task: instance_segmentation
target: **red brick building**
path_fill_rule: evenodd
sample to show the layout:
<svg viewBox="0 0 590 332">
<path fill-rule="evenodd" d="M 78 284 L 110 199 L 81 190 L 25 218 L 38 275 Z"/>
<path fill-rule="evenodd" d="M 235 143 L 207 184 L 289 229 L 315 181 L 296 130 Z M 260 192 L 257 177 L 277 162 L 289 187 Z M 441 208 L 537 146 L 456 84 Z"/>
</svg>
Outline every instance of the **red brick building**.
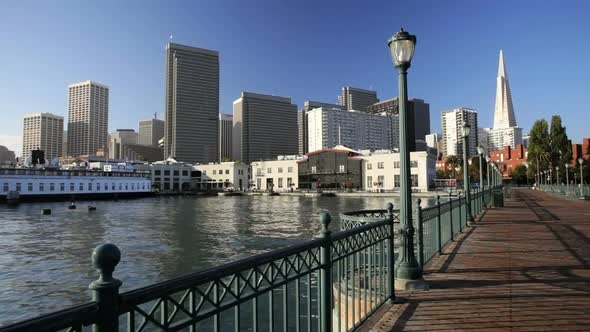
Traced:
<svg viewBox="0 0 590 332">
<path fill-rule="evenodd" d="M 523 145 L 517 144 L 515 149 L 513 149 L 509 146 L 505 146 L 503 150 L 491 151 L 489 155 L 492 161 L 497 162 L 500 169 L 503 174 L 503 177 L 509 179 L 511 171 L 518 166 L 526 163 L 527 159 L 528 151 Z"/>
<path fill-rule="evenodd" d="M 572 144 L 572 161 L 571 165 L 573 166 L 578 164 L 577 160 L 581 157 L 586 160 L 590 160 L 590 138 L 583 138 L 582 143 L 583 144 Z"/>
</svg>

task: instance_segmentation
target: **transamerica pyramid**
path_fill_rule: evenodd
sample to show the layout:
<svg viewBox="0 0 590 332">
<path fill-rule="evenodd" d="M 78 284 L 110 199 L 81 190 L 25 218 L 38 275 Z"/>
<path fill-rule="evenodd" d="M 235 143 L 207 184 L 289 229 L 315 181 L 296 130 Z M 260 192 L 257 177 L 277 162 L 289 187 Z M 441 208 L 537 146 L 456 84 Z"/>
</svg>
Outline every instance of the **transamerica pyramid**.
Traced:
<svg viewBox="0 0 590 332">
<path fill-rule="evenodd" d="M 508 128 L 517 126 L 513 106 L 511 94 L 502 50 L 500 50 L 499 59 L 499 63 L 497 81 L 497 87 L 495 105 L 494 122 L 493 129 Z"/>
</svg>

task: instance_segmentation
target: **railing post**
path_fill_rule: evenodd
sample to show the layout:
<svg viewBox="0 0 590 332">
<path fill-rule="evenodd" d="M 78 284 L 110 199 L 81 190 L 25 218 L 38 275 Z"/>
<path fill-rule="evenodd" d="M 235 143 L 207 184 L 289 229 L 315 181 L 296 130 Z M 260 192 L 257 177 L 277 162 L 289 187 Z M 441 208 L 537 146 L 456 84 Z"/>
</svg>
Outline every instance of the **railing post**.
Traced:
<svg viewBox="0 0 590 332">
<path fill-rule="evenodd" d="M 449 215 L 450 225 L 450 229 L 451 241 L 454 241 L 454 233 L 453 218 L 453 214 L 454 202 L 453 202 L 451 193 L 449 193 L 449 197 L 450 211 Z"/>
<path fill-rule="evenodd" d="M 320 249 L 320 261 L 321 265 L 320 274 L 320 292 L 321 296 L 320 303 L 320 307 L 321 317 L 319 317 L 321 326 L 320 331 L 323 332 L 332 332 L 332 273 L 331 250 L 332 243 L 331 232 L 328 228 L 331 221 L 330 213 L 323 211 L 320 216 L 320 221 L 322 225 L 320 236 L 324 241 Z"/>
<path fill-rule="evenodd" d="M 113 278 L 112 274 L 121 257 L 120 251 L 116 245 L 108 243 L 97 246 L 92 253 L 92 262 L 94 267 L 99 273 L 99 278 L 91 283 L 88 288 L 92 290 L 92 298 L 98 305 L 99 309 L 97 322 L 93 327 L 93 332 L 117 332 L 119 327 L 118 316 L 119 294 L 119 288 L 122 283 L 120 280 Z"/>
<path fill-rule="evenodd" d="M 394 271 L 395 267 L 394 234 L 395 236 L 394 230 L 393 203 L 388 203 L 386 208 L 387 210 L 387 219 L 389 223 L 389 229 L 390 235 L 388 238 L 389 258 L 388 261 L 388 287 L 390 291 L 389 302 L 393 304 L 396 300 L 395 289 L 395 273 Z"/>
<path fill-rule="evenodd" d="M 420 267 L 423 267 L 424 261 L 424 245 L 423 240 L 424 236 L 423 231 L 423 224 L 422 219 L 423 219 L 422 215 L 421 200 L 419 197 L 417 201 L 416 216 L 418 235 L 417 241 L 418 249 L 418 258 Z"/>
<path fill-rule="evenodd" d="M 461 233 L 463 230 L 463 221 L 462 223 L 463 217 L 463 212 L 461 211 L 465 210 L 465 214 L 467 213 L 465 209 L 467 207 L 463 208 L 465 203 L 467 202 L 466 201 L 462 196 L 464 195 L 460 195 L 458 196 L 459 202 L 459 206 L 461 207 L 459 211 L 459 229 Z"/>
<path fill-rule="evenodd" d="M 441 213 L 440 198 L 440 194 L 436 196 L 437 216 L 437 238 L 438 252 L 440 255 L 442 248 L 442 236 L 441 231 L 442 233 L 441 224 Z"/>
</svg>

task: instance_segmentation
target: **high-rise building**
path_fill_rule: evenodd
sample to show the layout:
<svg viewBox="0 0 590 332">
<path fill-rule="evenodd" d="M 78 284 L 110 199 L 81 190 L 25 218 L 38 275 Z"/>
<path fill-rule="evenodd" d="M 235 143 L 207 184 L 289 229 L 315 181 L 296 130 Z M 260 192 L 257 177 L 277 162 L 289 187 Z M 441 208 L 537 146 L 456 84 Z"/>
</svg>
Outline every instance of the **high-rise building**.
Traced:
<svg viewBox="0 0 590 332">
<path fill-rule="evenodd" d="M 341 105 L 327 103 L 314 101 L 305 101 L 304 106 L 302 110 L 298 112 L 297 116 L 298 126 L 298 149 L 299 155 L 303 155 L 309 152 L 308 145 L 308 129 L 307 118 L 306 113 L 311 110 L 320 107 L 342 109 Z"/>
<path fill-rule="evenodd" d="M 442 122 L 441 120 L 442 130 L 441 149 L 444 156 L 456 155 L 462 157 L 463 155 L 463 138 L 462 134 L 464 125 L 468 124 L 471 128 L 469 137 L 468 138 L 469 146 L 468 155 L 473 156 L 477 154 L 478 134 L 478 121 L 477 110 L 463 107 L 443 112 L 442 115 Z"/>
<path fill-rule="evenodd" d="M 218 161 L 219 75 L 219 52 L 178 44 L 168 43 L 166 50 L 166 106 L 164 144 L 165 148 L 165 157 L 172 157 L 179 161 L 205 163 Z"/>
<path fill-rule="evenodd" d="M 308 122 L 308 140 L 309 152 L 325 149 L 333 148 L 338 145 L 343 145 L 352 149 L 361 150 L 367 149 L 370 150 L 390 149 L 398 148 L 399 144 L 395 145 L 399 140 L 399 131 L 393 132 L 394 128 L 399 128 L 398 116 L 389 116 L 384 113 L 379 115 L 356 111 L 348 111 L 332 108 L 320 107 L 307 112 Z"/>
<path fill-rule="evenodd" d="M 165 122 L 156 118 L 151 119 L 143 120 L 139 121 L 139 128 L 138 139 L 137 144 L 155 147 L 159 146 L 158 145 L 158 141 L 164 137 L 164 130 Z"/>
<path fill-rule="evenodd" d="M 233 131 L 232 138 L 233 160 L 245 163 L 255 161 L 275 159 L 280 155 L 293 155 L 297 153 L 298 146 L 297 141 L 297 106 L 291 103 L 291 98 L 246 92 L 242 92 L 241 97 L 233 102 Z"/>
<path fill-rule="evenodd" d="M 68 86 L 69 91 L 68 98 L 68 125 L 67 152 L 69 156 L 76 157 L 83 155 L 93 155 L 100 149 L 106 149 L 108 144 L 108 123 L 109 101 L 109 87 L 92 81 L 86 81 L 77 83 Z"/>
<path fill-rule="evenodd" d="M 7 164 L 15 162 L 15 152 L 8 149 L 7 147 L 0 145 L 0 164 Z"/>
<path fill-rule="evenodd" d="M 24 115 L 23 138 L 23 144 L 22 159 L 25 160 L 31 156 L 31 151 L 38 149 L 44 151 L 45 159 L 49 161 L 62 156 L 63 148 L 63 132 L 64 121 L 63 117 L 49 113 L 29 113 Z"/>
<path fill-rule="evenodd" d="M 133 129 L 117 129 L 116 131 L 110 134 L 108 152 L 109 158 L 116 159 L 131 159 L 130 156 L 124 154 L 125 149 L 123 148 L 127 145 L 136 145 L 138 140 L 138 133 Z"/>
<path fill-rule="evenodd" d="M 341 94 L 338 98 L 339 103 L 344 110 L 352 110 L 363 111 L 366 107 L 374 104 L 379 102 L 376 91 L 369 90 L 351 87 L 349 86 L 343 86 Z"/>
<path fill-rule="evenodd" d="M 416 151 L 416 141 L 424 141 L 426 135 L 430 134 L 430 117 L 429 104 L 422 99 L 412 98 L 408 100 L 408 110 L 407 110 L 409 125 L 408 132 L 411 134 L 408 140 L 410 151 Z M 366 107 L 363 111 L 373 114 L 380 114 L 384 112 L 393 116 L 398 116 L 399 112 L 399 99 L 396 97 L 376 103 Z"/>
<path fill-rule="evenodd" d="M 231 161 L 233 152 L 232 148 L 233 118 L 232 114 L 219 113 L 219 154 L 220 162 Z"/>
<path fill-rule="evenodd" d="M 522 144 L 522 129 L 517 126 L 507 74 L 502 50 L 500 50 L 498 70 L 496 95 L 494 117 L 494 124 L 493 128 L 483 128 L 479 130 L 480 136 L 479 143 L 489 151 L 495 151 L 502 150 L 508 145 L 514 150 L 518 144 Z"/>
<path fill-rule="evenodd" d="M 503 51 L 500 49 L 497 83 L 494 118 L 494 123 L 493 128 L 496 129 L 512 127 L 517 127 L 515 116 L 506 68 L 504 60 Z"/>
</svg>

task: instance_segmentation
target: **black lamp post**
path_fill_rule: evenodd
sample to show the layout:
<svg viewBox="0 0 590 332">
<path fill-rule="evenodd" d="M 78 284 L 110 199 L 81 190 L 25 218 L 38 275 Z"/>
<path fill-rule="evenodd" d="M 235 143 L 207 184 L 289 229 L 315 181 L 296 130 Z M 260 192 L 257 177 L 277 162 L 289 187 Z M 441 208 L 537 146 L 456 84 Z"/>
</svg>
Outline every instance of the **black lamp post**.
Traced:
<svg viewBox="0 0 590 332">
<path fill-rule="evenodd" d="M 480 191 L 484 191 L 483 180 L 483 163 L 485 150 L 482 146 L 478 146 L 477 149 L 479 157 L 479 176 L 480 174 L 479 185 Z M 482 192 L 481 196 L 482 206 L 485 204 L 483 192 Z"/>
<path fill-rule="evenodd" d="M 464 179 L 464 190 L 466 201 L 466 205 L 467 225 L 470 226 L 474 223 L 474 219 L 471 212 L 471 196 L 470 189 L 468 156 L 469 144 L 468 138 L 470 133 L 470 126 L 466 123 L 463 127 L 463 133 L 462 131 L 463 141 L 463 157 Z"/>
<path fill-rule="evenodd" d="M 393 62 L 399 73 L 399 113 L 400 173 L 400 203 L 401 247 L 400 253 L 396 263 L 397 267 L 395 271 L 396 283 L 397 287 L 406 289 L 427 288 L 422 278 L 422 269 L 416 259 L 414 251 L 414 228 L 412 218 L 411 185 L 410 180 L 410 157 L 408 137 L 409 137 L 409 125 L 407 109 L 407 71 L 410 67 L 416 43 L 416 36 L 412 35 L 402 29 L 388 40 L 388 44 Z"/>
</svg>

